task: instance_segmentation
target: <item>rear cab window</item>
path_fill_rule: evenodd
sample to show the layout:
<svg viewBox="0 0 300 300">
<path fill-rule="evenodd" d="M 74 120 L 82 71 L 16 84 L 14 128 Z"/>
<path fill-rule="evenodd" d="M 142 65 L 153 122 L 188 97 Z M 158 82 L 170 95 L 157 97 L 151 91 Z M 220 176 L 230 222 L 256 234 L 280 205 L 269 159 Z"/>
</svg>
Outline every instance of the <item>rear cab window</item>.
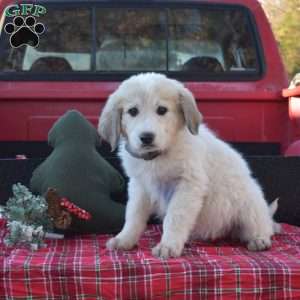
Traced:
<svg viewBox="0 0 300 300">
<path fill-rule="evenodd" d="M 39 42 L 36 47 L 25 45 L 16 48 L 11 46 L 11 35 L 4 30 L 7 23 L 14 23 L 15 17 L 2 16 L 0 24 L 0 79 L 17 80 L 102 80 L 121 79 L 138 72 L 155 71 L 186 80 L 210 80 L 223 81 L 236 79 L 246 81 L 259 79 L 262 75 L 264 67 L 262 52 L 254 21 L 249 11 L 245 7 L 236 5 L 197 4 L 189 5 L 161 3 L 157 4 L 129 5 L 122 4 L 123 7 L 117 7 L 102 3 L 89 4 L 85 3 L 71 4 L 49 4 L 45 3 L 46 13 L 36 18 L 38 22 L 44 24 L 45 32 L 38 34 Z"/>
</svg>

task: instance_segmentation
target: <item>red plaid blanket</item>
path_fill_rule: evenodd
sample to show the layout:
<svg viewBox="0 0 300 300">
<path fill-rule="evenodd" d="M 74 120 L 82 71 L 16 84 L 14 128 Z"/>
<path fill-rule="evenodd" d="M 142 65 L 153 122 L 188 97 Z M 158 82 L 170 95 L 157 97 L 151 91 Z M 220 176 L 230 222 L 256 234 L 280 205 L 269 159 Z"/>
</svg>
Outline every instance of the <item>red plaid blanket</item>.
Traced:
<svg viewBox="0 0 300 300">
<path fill-rule="evenodd" d="M 92 235 L 80 236 L 63 240 L 48 241 L 48 247 L 34 252 L 24 249 L 7 250 L 1 241 L 0 246 L 0 299 L 7 299 L 118 299 L 270 299 L 300 299 L 300 228 L 287 225 L 283 225 L 283 233 L 274 237 L 272 249 L 268 251 L 257 253 L 247 251 L 244 246 L 221 241 L 214 243 L 206 243 L 193 241 L 186 246 L 182 258 L 163 260 L 151 256 L 151 249 L 159 240 L 161 236 L 161 227 L 157 225 L 148 227 L 136 249 L 131 251 L 110 251 L 105 249 L 105 243 L 110 235 Z M 3 231 L 0 230 L 0 240 L 3 241 Z"/>
</svg>

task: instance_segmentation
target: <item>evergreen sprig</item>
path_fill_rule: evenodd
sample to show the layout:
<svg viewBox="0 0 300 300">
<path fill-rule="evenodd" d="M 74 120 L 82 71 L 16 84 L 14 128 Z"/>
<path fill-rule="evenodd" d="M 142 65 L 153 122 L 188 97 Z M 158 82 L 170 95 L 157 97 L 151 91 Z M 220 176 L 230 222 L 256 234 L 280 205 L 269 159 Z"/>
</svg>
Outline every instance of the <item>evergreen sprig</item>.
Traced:
<svg viewBox="0 0 300 300">
<path fill-rule="evenodd" d="M 44 239 L 46 231 L 52 230 L 51 221 L 47 213 L 48 206 L 45 198 L 39 195 L 35 196 L 24 185 L 17 183 L 12 186 L 13 195 L 7 202 L 3 210 L 4 217 L 7 219 L 8 232 L 4 240 L 5 244 L 8 246 L 26 246 L 32 249 L 37 249 L 44 245 Z"/>
</svg>

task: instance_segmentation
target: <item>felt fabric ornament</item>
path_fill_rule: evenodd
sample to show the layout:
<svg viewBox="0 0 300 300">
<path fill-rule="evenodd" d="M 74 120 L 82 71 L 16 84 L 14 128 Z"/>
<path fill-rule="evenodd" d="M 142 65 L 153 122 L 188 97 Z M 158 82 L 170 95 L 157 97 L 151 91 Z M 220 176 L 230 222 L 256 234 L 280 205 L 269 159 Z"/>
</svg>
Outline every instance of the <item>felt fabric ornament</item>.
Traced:
<svg viewBox="0 0 300 300">
<path fill-rule="evenodd" d="M 100 143 L 100 139 L 96 130 L 78 111 L 73 110 L 68 112 L 55 122 L 48 135 L 48 142 L 53 148 L 52 152 L 41 165 L 36 168 L 31 179 L 30 186 L 33 192 L 41 195 L 45 195 L 50 187 L 55 189 L 60 197 L 64 197 L 77 206 L 90 214 L 92 218 L 72 218 L 69 225 L 70 219 L 65 215 L 62 222 L 66 222 L 65 229 L 67 231 L 83 233 L 113 233 L 119 231 L 124 223 L 125 213 L 125 205 L 112 200 L 112 195 L 116 193 L 121 193 L 125 187 L 124 180 L 122 176 L 105 160 L 101 157 L 96 148 Z"/>
</svg>

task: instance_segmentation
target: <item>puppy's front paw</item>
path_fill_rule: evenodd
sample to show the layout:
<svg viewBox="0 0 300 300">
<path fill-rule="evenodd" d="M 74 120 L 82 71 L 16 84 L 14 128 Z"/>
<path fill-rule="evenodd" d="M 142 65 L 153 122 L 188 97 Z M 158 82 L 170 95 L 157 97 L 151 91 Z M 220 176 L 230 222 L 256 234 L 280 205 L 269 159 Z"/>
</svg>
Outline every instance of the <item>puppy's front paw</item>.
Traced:
<svg viewBox="0 0 300 300">
<path fill-rule="evenodd" d="M 112 237 L 114 238 L 109 239 L 106 244 L 106 248 L 110 250 L 115 250 L 119 249 L 124 250 L 128 250 L 132 249 L 135 245 L 135 243 L 133 243 L 128 240 L 123 239 L 116 237 Z"/>
<path fill-rule="evenodd" d="M 256 238 L 258 239 L 254 239 L 248 242 L 247 246 L 248 250 L 253 251 L 261 251 L 266 250 L 270 248 L 271 248 L 271 243 L 272 245 L 270 238 Z"/>
<path fill-rule="evenodd" d="M 174 244 L 169 244 L 161 242 L 155 246 L 152 250 L 152 254 L 157 257 L 159 257 L 165 259 L 169 258 L 170 257 L 179 257 L 181 254 L 183 249 L 184 248 Z"/>
</svg>

